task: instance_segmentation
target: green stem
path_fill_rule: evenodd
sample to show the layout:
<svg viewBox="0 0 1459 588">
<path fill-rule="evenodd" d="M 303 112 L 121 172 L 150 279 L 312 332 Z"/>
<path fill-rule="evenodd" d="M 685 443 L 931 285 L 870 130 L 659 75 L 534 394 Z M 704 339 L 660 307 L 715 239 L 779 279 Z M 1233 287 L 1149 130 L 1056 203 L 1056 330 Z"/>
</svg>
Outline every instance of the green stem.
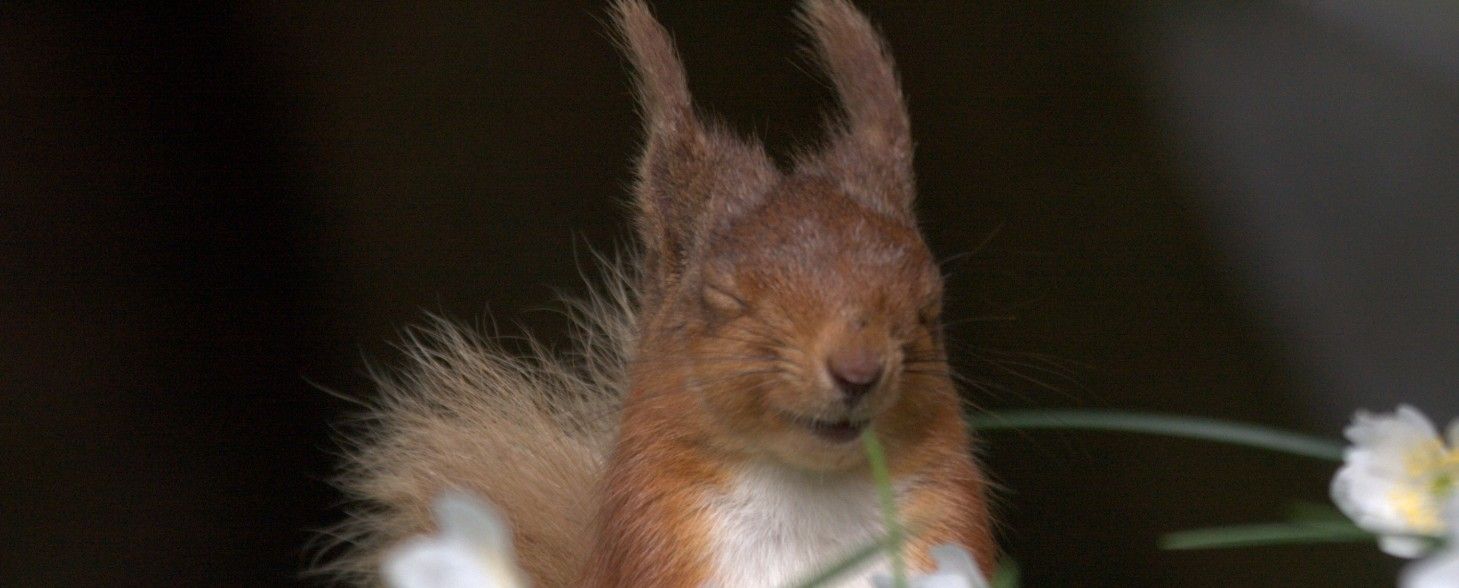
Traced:
<svg viewBox="0 0 1459 588">
<path fill-rule="evenodd" d="M 1336 442 L 1262 426 L 1204 418 L 1162 414 L 1088 410 L 1024 410 L 987 413 L 968 418 L 969 427 L 981 431 L 1012 429 L 1076 429 L 1141 433 L 1205 440 L 1264 449 L 1337 462 L 1343 459 L 1343 446 Z"/>
<path fill-rule="evenodd" d="M 1323 522 L 1307 522 L 1256 524 L 1196 529 L 1166 534 L 1161 541 L 1161 547 L 1170 550 L 1218 549 L 1276 545 L 1373 541 L 1374 535 L 1344 520 Z"/>
<path fill-rule="evenodd" d="M 891 549 L 893 543 L 891 536 L 885 536 L 877 541 L 864 546 L 849 554 L 835 564 L 821 571 L 809 578 L 793 585 L 796 588 L 818 588 L 825 585 L 865 563 L 885 550 Z"/>
<path fill-rule="evenodd" d="M 885 522 L 887 526 L 889 550 L 892 562 L 893 586 L 897 588 L 907 588 L 907 580 L 903 555 L 904 531 L 897 514 L 892 483 L 883 448 L 873 430 L 869 428 L 862 435 L 863 444 L 876 485 Z"/>
</svg>

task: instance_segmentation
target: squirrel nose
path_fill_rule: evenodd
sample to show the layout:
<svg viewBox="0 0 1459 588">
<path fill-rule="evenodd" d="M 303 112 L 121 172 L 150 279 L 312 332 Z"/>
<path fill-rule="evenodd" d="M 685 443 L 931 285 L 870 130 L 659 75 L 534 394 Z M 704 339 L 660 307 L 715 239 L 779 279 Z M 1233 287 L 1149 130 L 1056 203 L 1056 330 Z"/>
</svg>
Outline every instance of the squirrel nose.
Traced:
<svg viewBox="0 0 1459 588">
<path fill-rule="evenodd" d="M 832 380 L 843 396 L 843 401 L 849 406 L 854 405 L 875 388 L 882 375 L 883 370 L 882 359 L 875 351 L 862 347 L 834 351 L 827 359 L 827 368 Z"/>
</svg>

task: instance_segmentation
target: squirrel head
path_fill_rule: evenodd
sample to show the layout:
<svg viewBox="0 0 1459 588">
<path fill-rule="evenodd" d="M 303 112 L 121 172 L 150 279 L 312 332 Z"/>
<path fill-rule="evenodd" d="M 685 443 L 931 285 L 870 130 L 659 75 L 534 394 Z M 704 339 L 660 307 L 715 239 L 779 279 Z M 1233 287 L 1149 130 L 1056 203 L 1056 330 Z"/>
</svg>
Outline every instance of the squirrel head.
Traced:
<svg viewBox="0 0 1459 588">
<path fill-rule="evenodd" d="M 812 40 L 816 57 L 836 89 L 842 109 L 820 148 L 800 155 L 789 170 L 777 169 L 759 144 L 699 120 L 690 101 L 683 68 L 667 33 L 641 1 L 628 0 L 614 6 L 620 39 L 634 67 L 646 134 L 634 199 L 643 251 L 641 302 L 644 341 L 653 348 L 652 368 L 682 370 L 684 388 L 708 414 L 718 440 L 807 469 L 842 469 L 863 463 L 858 434 L 869 425 L 886 432 L 907 429 L 932 403 L 918 394 L 936 394 L 941 411 L 950 392 L 939 323 L 942 287 L 940 272 L 916 225 L 910 128 L 893 63 L 882 40 L 864 16 L 843 0 L 809 0 L 802 5 L 800 21 Z"/>
</svg>

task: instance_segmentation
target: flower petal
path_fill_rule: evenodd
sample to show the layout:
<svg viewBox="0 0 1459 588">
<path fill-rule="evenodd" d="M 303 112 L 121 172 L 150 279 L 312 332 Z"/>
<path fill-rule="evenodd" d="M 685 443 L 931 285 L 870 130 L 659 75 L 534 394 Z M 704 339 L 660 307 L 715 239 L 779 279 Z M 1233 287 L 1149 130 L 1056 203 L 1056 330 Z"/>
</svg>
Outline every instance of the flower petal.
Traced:
<svg viewBox="0 0 1459 588">
<path fill-rule="evenodd" d="M 443 493 L 434 501 L 433 511 L 444 535 L 460 538 L 482 549 L 496 551 L 507 551 L 511 549 L 510 534 L 502 517 L 488 504 L 467 493 L 460 491 L 448 491 Z"/>
<path fill-rule="evenodd" d="M 410 541 L 396 548 L 386 556 L 383 569 L 387 585 L 396 588 L 494 588 L 502 585 L 494 581 L 477 556 L 476 552 L 470 545 L 463 542 L 422 537 Z"/>
<path fill-rule="evenodd" d="M 465 492 L 448 491 L 437 498 L 432 507 L 440 531 L 434 535 L 417 537 L 386 553 L 382 565 L 386 584 L 393 588 L 522 588 L 525 584 L 514 562 L 510 533 L 503 520 L 490 505 Z"/>
<path fill-rule="evenodd" d="M 1334 477 L 1330 488 L 1333 501 L 1348 517 L 1365 530 L 1389 537 L 1383 543 L 1385 551 L 1403 557 L 1417 557 L 1427 543 L 1402 536 L 1438 535 L 1444 529 L 1439 518 L 1437 496 L 1432 489 L 1435 470 L 1444 460 L 1447 451 L 1432 421 L 1411 406 L 1401 405 L 1392 413 L 1378 415 L 1360 410 L 1344 433 L 1353 444 L 1345 451 L 1344 464 Z"/>
<path fill-rule="evenodd" d="M 937 568 L 925 575 L 915 576 L 908 579 L 908 585 L 912 588 L 988 588 L 988 582 L 966 549 L 956 545 L 947 544 L 932 547 L 930 551 Z M 884 574 L 877 574 L 872 578 L 875 588 L 891 588 L 892 580 Z"/>
<path fill-rule="evenodd" d="M 1402 573 L 1399 584 L 1401 588 L 1453 588 L 1459 585 L 1459 545 L 1452 545 L 1445 550 L 1431 557 L 1408 566 Z"/>
<path fill-rule="evenodd" d="M 1398 558 L 1413 559 L 1422 556 L 1433 548 L 1434 541 L 1423 537 L 1392 535 L 1379 537 L 1379 547 L 1385 553 Z"/>
</svg>

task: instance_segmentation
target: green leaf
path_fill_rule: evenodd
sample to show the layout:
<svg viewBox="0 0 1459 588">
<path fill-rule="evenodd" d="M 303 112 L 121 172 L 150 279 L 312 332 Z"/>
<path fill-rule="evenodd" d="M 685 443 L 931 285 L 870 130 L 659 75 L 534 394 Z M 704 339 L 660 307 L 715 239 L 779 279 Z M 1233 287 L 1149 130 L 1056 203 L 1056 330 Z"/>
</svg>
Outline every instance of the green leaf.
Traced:
<svg viewBox="0 0 1459 588">
<path fill-rule="evenodd" d="M 1347 521 L 1310 521 L 1303 522 L 1255 524 L 1215 527 L 1183 531 L 1167 534 L 1161 539 L 1161 548 L 1169 550 L 1186 550 L 1236 548 L 1260 546 L 1373 541 L 1374 535 Z"/>
<path fill-rule="evenodd" d="M 1306 522 L 1345 522 L 1350 520 L 1345 515 L 1329 504 L 1305 501 L 1298 501 L 1289 505 L 1287 511 L 1288 521 L 1297 523 Z"/>
<path fill-rule="evenodd" d="M 1018 588 L 1020 581 L 1020 569 L 1018 563 L 1014 560 L 1010 558 L 1006 558 L 999 563 L 990 581 L 990 588 Z"/>
<path fill-rule="evenodd" d="M 1088 410 L 1027 410 L 996 412 L 973 416 L 968 419 L 969 426 L 978 431 L 990 431 L 1008 429 L 1064 429 L 1132 432 L 1211 441 L 1270 450 L 1301 456 L 1340 462 L 1343 458 L 1344 446 L 1338 442 L 1257 425 L 1203 418 L 1163 414 Z"/>
</svg>

